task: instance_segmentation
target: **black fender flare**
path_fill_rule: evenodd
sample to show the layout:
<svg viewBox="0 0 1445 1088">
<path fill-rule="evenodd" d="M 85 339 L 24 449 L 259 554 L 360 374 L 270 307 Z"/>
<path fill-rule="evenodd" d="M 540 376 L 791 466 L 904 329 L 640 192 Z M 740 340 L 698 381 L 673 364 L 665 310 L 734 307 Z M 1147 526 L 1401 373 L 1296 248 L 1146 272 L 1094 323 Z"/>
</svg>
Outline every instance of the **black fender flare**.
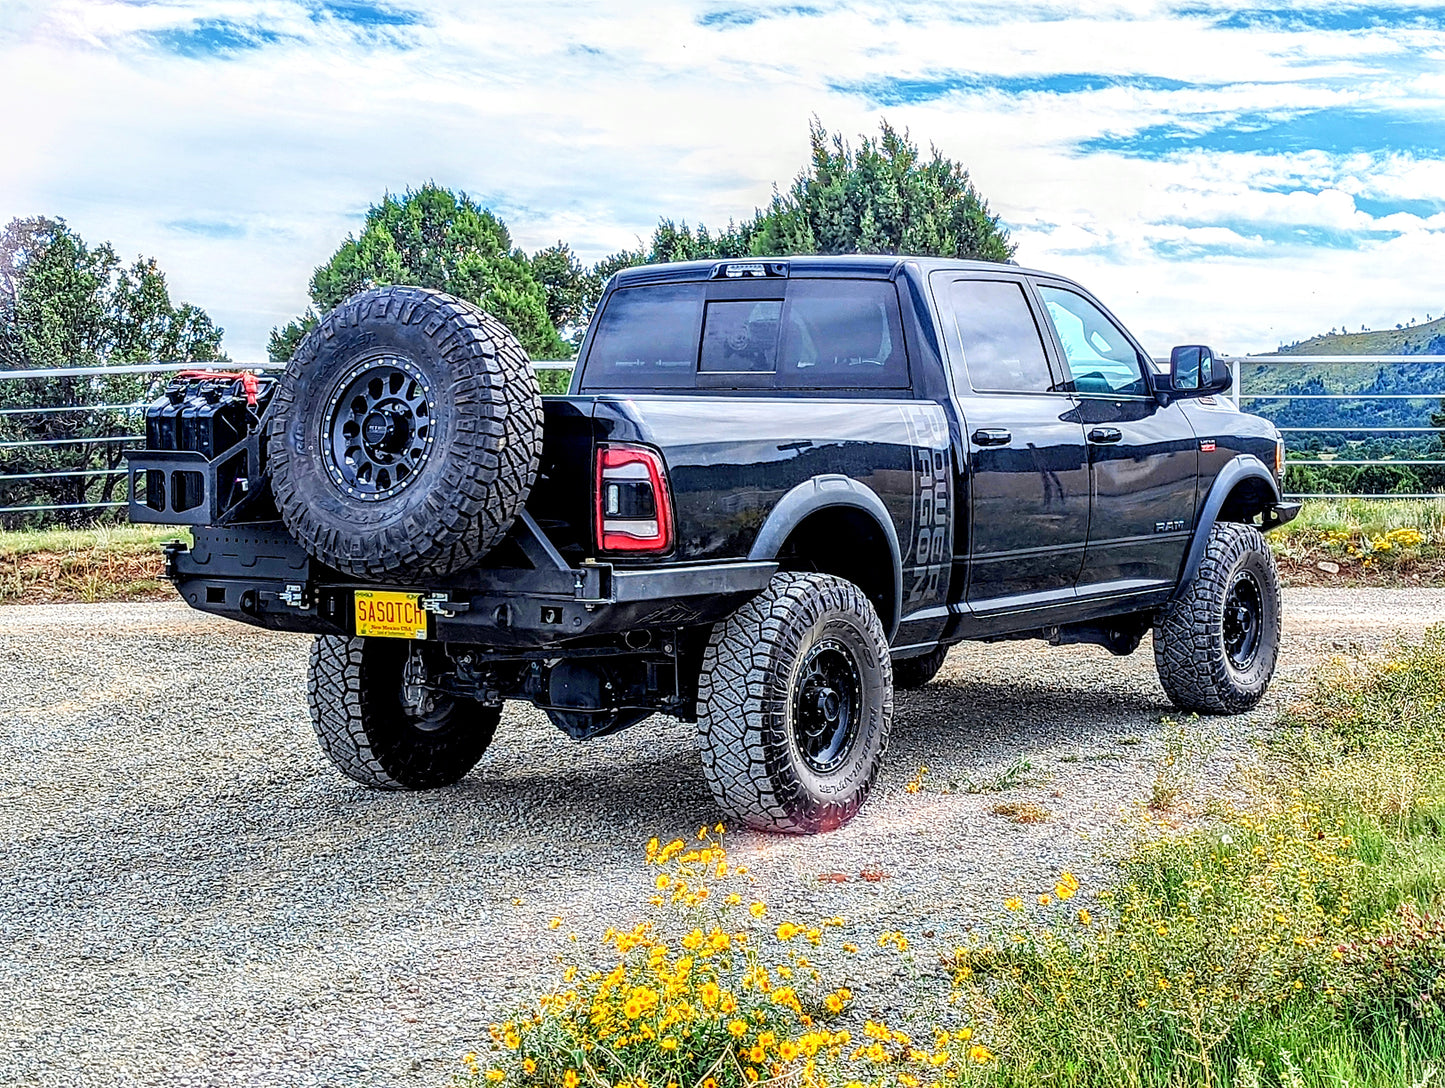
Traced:
<svg viewBox="0 0 1445 1088">
<path fill-rule="evenodd" d="M 1273 474 L 1263 462 L 1251 454 L 1240 454 L 1225 464 L 1217 475 L 1201 506 L 1183 568 L 1172 597 L 1176 598 L 1182 595 L 1197 577 L 1211 530 L 1230 492 L 1245 479 L 1257 479 L 1266 484 L 1275 504 L 1281 501 L 1279 486 Z"/>
<path fill-rule="evenodd" d="M 901 618 L 903 578 L 902 573 L 902 554 L 895 526 L 881 498 L 870 488 L 847 476 L 836 474 L 820 474 L 798 484 L 784 494 L 766 518 L 750 550 L 748 558 L 753 561 L 775 561 L 789 535 L 810 515 L 829 508 L 848 507 L 863 511 L 876 522 L 887 543 L 892 565 L 893 603 L 892 616 L 884 624 L 890 643 L 896 632 Z"/>
</svg>

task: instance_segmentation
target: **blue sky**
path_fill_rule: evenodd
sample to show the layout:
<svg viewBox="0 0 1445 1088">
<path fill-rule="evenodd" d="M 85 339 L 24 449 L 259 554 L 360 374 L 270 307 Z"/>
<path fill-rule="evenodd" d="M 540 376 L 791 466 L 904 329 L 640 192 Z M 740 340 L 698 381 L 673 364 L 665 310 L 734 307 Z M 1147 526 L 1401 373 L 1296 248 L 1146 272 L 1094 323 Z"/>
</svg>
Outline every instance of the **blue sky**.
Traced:
<svg viewBox="0 0 1445 1088">
<path fill-rule="evenodd" d="M 1205 341 L 1226 352 L 1256 351 L 1333 327 L 1382 327 L 1445 310 L 1445 4 L 1031 3 L 758 3 L 739 0 L 603 3 L 419 0 L 0 0 L 0 189 L 0 215 L 62 215 L 89 240 L 110 239 L 123 255 L 155 255 L 179 296 L 204 307 L 227 329 L 226 346 L 236 359 L 262 358 L 267 331 L 305 307 L 307 279 L 382 194 L 430 181 L 465 190 L 506 218 L 517 243 L 531 251 L 564 238 L 587 260 L 638 242 L 662 215 L 716 225 L 747 215 L 804 164 L 809 117 L 847 134 L 872 133 L 882 117 L 965 164 L 1018 243 L 1021 263 L 1066 272 L 1092 288 L 1159 354 L 1175 343 Z"/>
</svg>

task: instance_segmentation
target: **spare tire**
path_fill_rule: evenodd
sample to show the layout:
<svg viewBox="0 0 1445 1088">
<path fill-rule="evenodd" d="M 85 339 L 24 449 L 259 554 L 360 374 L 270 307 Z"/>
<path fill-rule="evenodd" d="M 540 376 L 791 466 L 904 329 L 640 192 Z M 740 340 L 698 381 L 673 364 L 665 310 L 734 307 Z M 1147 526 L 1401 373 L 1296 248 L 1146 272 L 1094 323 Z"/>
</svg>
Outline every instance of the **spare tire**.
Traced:
<svg viewBox="0 0 1445 1088">
<path fill-rule="evenodd" d="M 323 318 L 300 344 L 281 378 L 270 409 L 268 459 L 276 503 L 287 529 L 317 561 L 358 577 L 443 575 L 474 564 L 504 537 L 526 501 L 539 465 L 542 428 L 540 390 L 528 356 L 504 324 L 472 305 L 445 293 L 416 287 L 383 287 L 356 295 Z"/>
</svg>

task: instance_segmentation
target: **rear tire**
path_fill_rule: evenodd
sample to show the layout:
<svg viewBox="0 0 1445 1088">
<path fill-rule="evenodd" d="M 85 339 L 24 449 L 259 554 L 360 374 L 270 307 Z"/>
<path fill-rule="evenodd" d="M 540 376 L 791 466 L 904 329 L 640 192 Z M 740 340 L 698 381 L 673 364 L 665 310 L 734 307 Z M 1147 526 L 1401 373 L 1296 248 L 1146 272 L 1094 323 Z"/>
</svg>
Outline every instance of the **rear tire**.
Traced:
<svg viewBox="0 0 1445 1088">
<path fill-rule="evenodd" d="M 861 589 L 843 579 L 819 574 L 778 573 L 759 595 L 713 629 L 705 651 L 699 685 L 698 724 L 704 771 L 717 802 L 729 816 L 755 829 L 808 834 L 840 828 L 858 812 L 871 790 L 887 746 L 892 714 L 892 668 L 887 638 L 874 609 Z"/>
<path fill-rule="evenodd" d="M 527 355 L 504 325 L 465 301 L 435 290 L 392 286 L 360 293 L 327 315 L 301 343 L 280 380 L 269 411 L 267 447 L 273 494 L 283 522 L 299 543 L 321 563 L 357 577 L 442 575 L 473 565 L 505 536 L 528 497 L 540 460 L 542 415 L 539 387 Z"/>
<path fill-rule="evenodd" d="M 1156 667 L 1163 687 L 1173 704 L 1183 710 L 1219 714 L 1237 714 L 1256 706 L 1267 689 L 1277 663 L 1281 625 L 1281 599 L 1278 575 L 1273 556 L 1261 533 L 1252 526 L 1221 521 L 1212 526 L 1198 574 L 1192 585 L 1179 597 L 1169 603 L 1153 632 Z"/>
<path fill-rule="evenodd" d="M 893 661 L 894 690 L 911 690 L 923 687 L 934 679 L 946 659 L 948 647 L 940 645 L 928 654 Z"/>
<path fill-rule="evenodd" d="M 409 712 L 402 700 L 403 670 L 412 644 L 402 639 L 319 636 L 313 642 L 308 672 L 307 695 L 312 723 L 324 754 L 343 775 L 370 787 L 387 790 L 425 790 L 454 784 L 469 772 L 489 746 L 499 721 L 501 708 L 437 694 L 433 711 L 423 714 Z"/>
</svg>

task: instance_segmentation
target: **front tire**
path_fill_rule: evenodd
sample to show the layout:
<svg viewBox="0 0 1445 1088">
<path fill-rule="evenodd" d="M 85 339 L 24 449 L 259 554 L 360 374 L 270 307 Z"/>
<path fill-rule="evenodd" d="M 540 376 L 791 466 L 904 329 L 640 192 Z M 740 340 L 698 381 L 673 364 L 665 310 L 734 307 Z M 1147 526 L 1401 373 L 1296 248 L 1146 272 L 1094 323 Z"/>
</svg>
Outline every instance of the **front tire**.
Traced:
<svg viewBox="0 0 1445 1088">
<path fill-rule="evenodd" d="M 698 722 L 704 772 L 718 804 L 731 817 L 758 830 L 808 834 L 835 829 L 847 823 L 864 804 L 880 767 L 891 728 L 893 678 L 887 638 L 875 611 L 860 588 L 842 579 L 818 574 L 778 573 L 762 592 L 714 628 L 705 651 L 699 686 Z"/>
<path fill-rule="evenodd" d="M 403 698 L 404 670 L 413 645 L 405 640 L 372 637 L 318 636 L 313 643 L 309 661 L 307 692 L 311 720 L 323 752 L 342 774 L 369 787 L 387 790 L 426 790 L 455 784 L 471 770 L 491 743 L 502 710 L 435 692 L 426 708 L 409 707 Z"/>
<path fill-rule="evenodd" d="M 1195 582 L 1179 597 L 1170 602 L 1153 631 L 1156 667 L 1163 687 L 1173 704 L 1183 710 L 1219 714 L 1237 714 L 1256 706 L 1267 689 L 1277 664 L 1281 626 L 1281 598 L 1278 575 L 1273 556 L 1261 533 L 1253 526 L 1219 521 L 1212 528 Z"/>
</svg>

